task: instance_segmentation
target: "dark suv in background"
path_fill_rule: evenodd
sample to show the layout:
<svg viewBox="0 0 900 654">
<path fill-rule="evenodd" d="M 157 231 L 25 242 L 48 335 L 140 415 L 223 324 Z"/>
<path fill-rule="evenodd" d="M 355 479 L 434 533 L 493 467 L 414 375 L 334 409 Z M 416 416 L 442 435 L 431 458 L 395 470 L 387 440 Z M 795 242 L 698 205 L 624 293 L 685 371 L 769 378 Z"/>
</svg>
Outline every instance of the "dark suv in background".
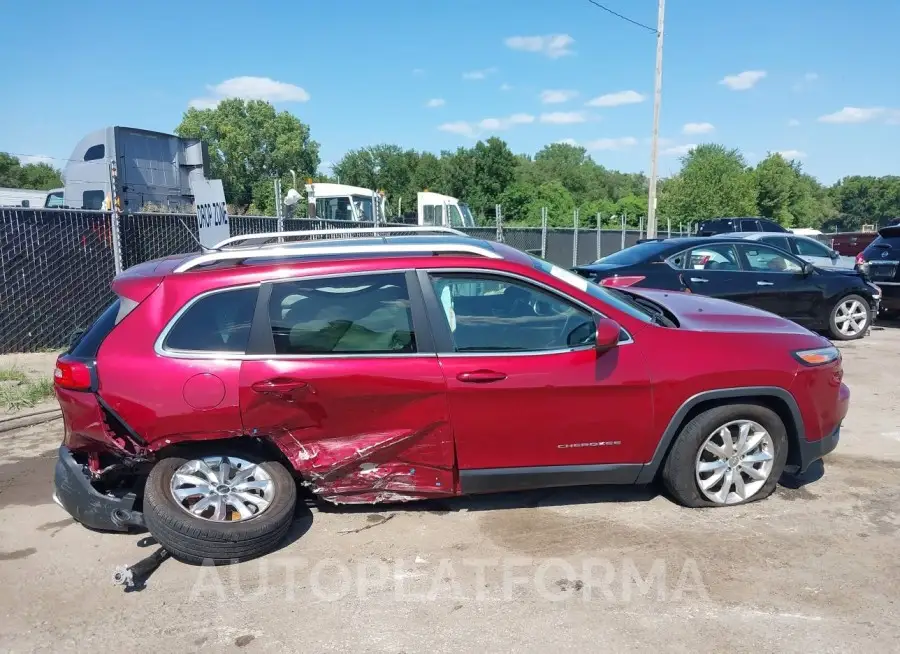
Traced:
<svg viewBox="0 0 900 654">
<path fill-rule="evenodd" d="M 887 313 L 896 314 L 900 313 L 900 224 L 894 224 L 879 230 L 878 235 L 856 258 L 857 267 L 874 283 L 882 289 L 881 309 Z"/>
<path fill-rule="evenodd" d="M 764 218 L 754 217 L 737 217 L 733 218 L 719 218 L 702 221 L 698 224 L 696 236 L 709 236 L 719 234 L 737 232 L 775 232 L 784 233 L 789 231 L 777 223 Z"/>
</svg>

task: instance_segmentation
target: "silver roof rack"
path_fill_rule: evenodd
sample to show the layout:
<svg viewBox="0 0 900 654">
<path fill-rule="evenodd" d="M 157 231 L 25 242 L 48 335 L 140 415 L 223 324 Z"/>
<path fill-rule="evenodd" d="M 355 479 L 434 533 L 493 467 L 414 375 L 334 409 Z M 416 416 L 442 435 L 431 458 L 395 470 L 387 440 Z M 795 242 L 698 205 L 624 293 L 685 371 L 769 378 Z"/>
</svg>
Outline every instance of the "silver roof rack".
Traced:
<svg viewBox="0 0 900 654">
<path fill-rule="evenodd" d="M 244 235 L 233 236 L 216 244 L 213 249 L 217 250 L 227 247 L 235 247 L 235 244 L 242 241 L 263 239 L 267 240 L 299 237 L 344 236 L 372 236 L 376 237 L 394 234 L 412 235 L 421 234 L 429 235 L 434 234 L 450 234 L 458 236 L 469 237 L 465 233 L 454 228 L 438 226 L 403 226 L 399 227 L 383 226 L 375 226 L 366 228 L 342 228 L 255 233 Z M 259 247 L 253 245 L 245 247 Z"/>
<path fill-rule="evenodd" d="M 435 253 L 460 254 L 472 254 L 494 259 L 503 259 L 501 255 L 489 248 L 469 243 L 430 243 L 426 242 L 390 243 L 370 243 L 354 245 L 323 245 L 319 242 L 293 245 L 283 247 L 227 250 L 202 254 L 185 261 L 175 268 L 174 273 L 182 273 L 204 265 L 228 261 L 242 261 L 252 259 L 301 259 L 305 257 L 313 257 L 335 255 L 384 254 L 429 255 Z"/>
</svg>

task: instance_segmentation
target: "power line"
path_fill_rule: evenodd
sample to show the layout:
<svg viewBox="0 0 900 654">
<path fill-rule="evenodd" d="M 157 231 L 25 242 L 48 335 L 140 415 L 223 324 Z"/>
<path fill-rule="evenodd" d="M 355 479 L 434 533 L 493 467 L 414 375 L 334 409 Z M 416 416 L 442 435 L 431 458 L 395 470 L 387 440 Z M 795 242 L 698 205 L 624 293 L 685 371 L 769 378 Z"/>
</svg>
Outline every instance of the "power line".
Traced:
<svg viewBox="0 0 900 654">
<path fill-rule="evenodd" d="M 601 4 L 595 0 L 589 0 L 587 1 L 604 11 L 620 19 L 647 30 L 655 34 L 657 33 L 657 29 L 629 18 Z"/>
</svg>

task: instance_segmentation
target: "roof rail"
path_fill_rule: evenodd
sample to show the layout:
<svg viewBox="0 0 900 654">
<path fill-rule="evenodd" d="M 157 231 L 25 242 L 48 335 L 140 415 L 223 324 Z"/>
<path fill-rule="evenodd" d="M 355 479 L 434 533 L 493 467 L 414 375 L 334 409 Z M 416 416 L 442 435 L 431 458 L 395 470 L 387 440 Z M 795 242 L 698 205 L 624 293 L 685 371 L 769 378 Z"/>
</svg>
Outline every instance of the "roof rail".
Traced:
<svg viewBox="0 0 900 654">
<path fill-rule="evenodd" d="M 324 246 L 319 245 L 320 241 L 315 245 L 309 244 L 299 247 L 295 245 L 287 247 L 225 250 L 198 255 L 180 264 L 173 272 L 182 273 L 204 265 L 227 261 L 241 261 L 249 259 L 272 258 L 297 259 L 333 255 L 382 254 L 398 254 L 421 255 L 438 253 L 457 254 L 473 254 L 494 259 L 503 259 L 501 255 L 487 247 L 466 243 L 429 243 L 425 242 L 415 243 L 373 243 L 354 245 Z"/>
<path fill-rule="evenodd" d="M 343 228 L 256 233 L 244 235 L 233 236 L 216 244 L 212 249 L 218 250 L 224 247 L 232 246 L 236 243 L 247 240 L 262 239 L 281 239 L 285 237 L 342 236 L 372 236 L 376 237 L 389 234 L 449 234 L 467 237 L 468 235 L 463 232 L 453 228 L 440 226 L 416 226 L 388 227 L 374 226 L 367 228 Z"/>
</svg>

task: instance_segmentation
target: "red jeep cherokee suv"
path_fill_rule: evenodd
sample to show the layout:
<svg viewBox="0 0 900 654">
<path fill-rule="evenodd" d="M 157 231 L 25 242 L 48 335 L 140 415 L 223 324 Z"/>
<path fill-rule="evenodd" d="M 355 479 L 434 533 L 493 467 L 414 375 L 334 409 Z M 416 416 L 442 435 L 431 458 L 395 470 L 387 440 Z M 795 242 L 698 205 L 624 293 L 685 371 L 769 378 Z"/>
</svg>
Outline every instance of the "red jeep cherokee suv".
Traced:
<svg viewBox="0 0 900 654">
<path fill-rule="evenodd" d="M 734 303 L 677 292 L 605 288 L 514 248 L 435 230 L 430 234 L 260 244 L 266 238 L 234 237 L 210 252 L 147 262 L 119 274 L 111 285 L 118 298 L 59 361 L 54 374 L 66 426 L 55 475 L 55 500 L 87 527 L 121 531 L 142 523 L 173 556 L 189 562 L 242 560 L 273 550 L 291 525 L 299 481 L 315 495 L 333 503 L 391 502 L 542 487 L 608 483 L 644 485 L 659 478 L 675 501 L 693 507 L 741 504 L 769 496 L 783 470 L 800 471 L 835 448 L 849 399 L 838 352 L 827 340 L 775 315 Z"/>
</svg>

